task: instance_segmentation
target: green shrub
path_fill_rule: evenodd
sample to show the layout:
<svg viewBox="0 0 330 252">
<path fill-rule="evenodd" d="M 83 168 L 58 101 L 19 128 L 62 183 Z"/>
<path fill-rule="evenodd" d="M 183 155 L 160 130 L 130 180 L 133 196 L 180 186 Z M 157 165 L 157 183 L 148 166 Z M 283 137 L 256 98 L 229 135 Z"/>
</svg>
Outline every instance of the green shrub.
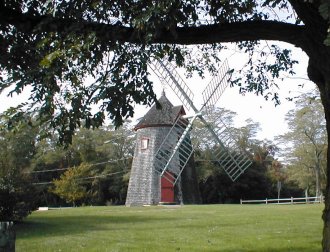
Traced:
<svg viewBox="0 0 330 252">
<path fill-rule="evenodd" d="M 23 218 L 30 214 L 35 208 L 36 196 L 36 192 L 28 179 L 24 177 L 18 175 L 12 174 L 8 174 L 0 178 L 0 221 L 19 221 Z"/>
</svg>

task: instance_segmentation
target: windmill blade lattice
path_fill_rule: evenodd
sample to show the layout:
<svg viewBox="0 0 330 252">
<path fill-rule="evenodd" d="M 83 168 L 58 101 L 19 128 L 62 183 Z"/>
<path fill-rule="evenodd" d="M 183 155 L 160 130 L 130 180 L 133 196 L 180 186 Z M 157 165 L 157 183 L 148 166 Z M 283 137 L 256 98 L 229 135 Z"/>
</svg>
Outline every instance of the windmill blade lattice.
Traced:
<svg viewBox="0 0 330 252">
<path fill-rule="evenodd" d="M 214 157 L 230 178 L 234 181 L 250 166 L 252 162 L 244 154 L 236 152 L 232 149 L 235 145 L 231 133 L 230 135 L 224 123 L 221 127 L 219 131 L 215 131 L 213 126 L 206 121 L 199 110 L 195 106 L 192 101 L 193 93 L 177 72 L 174 66 L 168 62 L 155 59 L 154 64 L 149 64 L 150 67 L 164 84 L 168 84 L 181 101 L 186 107 L 194 110 L 195 115 L 185 126 L 180 119 L 176 121 L 156 153 L 156 161 L 155 166 L 157 171 L 164 177 L 175 184 L 178 180 L 185 166 L 189 160 L 193 152 L 193 148 L 189 139 L 187 141 L 187 135 L 191 129 L 193 121 L 198 117 L 204 124 L 212 136 L 214 144 Z M 209 109 L 214 106 L 228 85 L 228 80 L 231 74 L 228 70 L 228 61 L 226 60 L 219 70 L 220 74 L 211 81 L 203 93 L 204 101 L 202 108 Z M 172 141 L 175 136 L 178 140 Z"/>
<path fill-rule="evenodd" d="M 229 68 L 228 61 L 227 58 L 218 70 L 218 73 L 210 82 L 207 86 L 202 93 L 203 99 L 204 102 L 203 107 L 208 114 L 210 114 L 214 105 L 216 104 L 220 97 L 224 92 L 228 85 L 228 81 L 231 77 L 231 73 L 229 72 Z"/>
<path fill-rule="evenodd" d="M 154 59 L 151 65 L 150 63 L 149 66 L 152 70 L 157 76 L 163 84 L 170 86 L 173 91 L 177 96 L 185 107 L 189 109 L 197 110 L 194 105 L 192 101 L 194 97 L 193 93 L 188 86 L 184 81 L 171 63 L 165 60 L 163 61 L 158 60 L 160 59 Z"/>
<path fill-rule="evenodd" d="M 213 127 L 213 131 L 217 138 L 213 137 L 212 139 L 213 157 L 219 164 L 224 170 L 231 179 L 232 181 L 236 181 L 239 176 L 252 164 L 252 162 L 245 153 L 240 152 L 238 145 L 229 127 L 218 117 L 217 123 L 217 127 Z M 220 145 L 218 139 L 221 139 L 221 143 Z"/>
<path fill-rule="evenodd" d="M 226 131 L 226 126 L 222 123 L 219 124 L 221 130 L 215 131 L 213 126 L 212 126 L 201 116 L 201 121 L 203 122 L 212 138 L 213 144 L 213 157 L 225 171 L 232 181 L 236 181 L 237 179 L 252 163 L 249 159 L 244 153 L 240 153 L 235 150 L 236 142 L 233 137 L 227 129 Z"/>
<path fill-rule="evenodd" d="M 176 121 L 168 133 L 155 155 L 156 159 L 155 166 L 155 170 L 171 182 L 175 184 L 179 178 L 184 168 L 188 162 L 194 150 L 189 137 L 188 138 L 188 134 L 192 127 L 193 121 L 195 120 L 196 116 L 190 120 L 178 117 Z M 176 143 L 175 145 L 172 143 Z"/>
</svg>

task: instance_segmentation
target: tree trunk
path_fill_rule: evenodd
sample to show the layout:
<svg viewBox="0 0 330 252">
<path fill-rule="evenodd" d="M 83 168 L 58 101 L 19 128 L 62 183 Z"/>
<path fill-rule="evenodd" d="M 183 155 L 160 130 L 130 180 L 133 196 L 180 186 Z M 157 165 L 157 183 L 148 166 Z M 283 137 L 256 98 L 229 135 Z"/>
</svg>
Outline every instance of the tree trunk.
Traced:
<svg viewBox="0 0 330 252">
<path fill-rule="evenodd" d="M 323 248 L 323 252 L 330 252 L 330 198 L 329 200 L 330 192 L 330 178 L 329 174 L 330 168 L 330 148 L 328 148 L 327 153 L 327 176 L 326 181 L 327 181 L 326 185 L 325 198 L 325 207 L 323 213 L 324 228 L 323 229 L 323 243 L 322 241 Z M 328 143 L 330 142 L 330 137 L 329 139 L 330 133 L 330 104 L 328 104 L 327 107 L 325 105 L 325 112 L 327 123 Z"/>
<path fill-rule="evenodd" d="M 328 59 L 323 57 L 325 55 L 329 55 L 329 50 L 325 50 L 322 57 L 320 53 L 318 57 L 310 58 L 308 68 L 308 75 L 311 80 L 318 86 L 325 114 L 328 143 L 330 142 L 330 63 Z M 322 244 L 323 252 L 330 252 L 330 175 L 330 149 L 327 147 L 327 176 L 326 180 L 325 201 L 325 206 L 322 217 L 324 222 L 323 235 L 323 239 Z"/>
<path fill-rule="evenodd" d="M 330 252 L 330 197 L 330 178 L 329 174 L 330 168 L 330 148 L 327 148 L 327 176 L 326 180 L 325 201 L 325 207 L 323 213 L 324 228 L 323 231 L 323 239 L 322 244 L 323 248 L 323 252 Z M 320 86 L 318 82 L 318 86 L 320 90 L 321 97 L 324 108 L 326 121 L 326 125 L 328 137 L 328 144 L 330 141 L 330 78 L 329 78 L 321 85 Z"/>
</svg>

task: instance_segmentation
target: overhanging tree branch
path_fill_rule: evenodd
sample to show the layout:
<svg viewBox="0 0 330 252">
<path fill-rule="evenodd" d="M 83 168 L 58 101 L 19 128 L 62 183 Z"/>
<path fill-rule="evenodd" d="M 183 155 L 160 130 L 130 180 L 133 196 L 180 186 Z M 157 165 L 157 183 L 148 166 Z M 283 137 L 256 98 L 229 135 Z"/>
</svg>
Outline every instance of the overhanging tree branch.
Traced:
<svg viewBox="0 0 330 252">
<path fill-rule="evenodd" d="M 88 22 L 84 20 L 79 20 L 71 18 L 59 18 L 47 15 L 42 16 L 38 16 L 27 13 L 22 13 L 3 6 L 0 9 L 0 24 L 8 24 L 13 25 L 19 30 L 23 32 L 58 32 L 63 34 L 70 33 L 74 33 L 78 34 L 85 33 L 94 32 L 101 42 L 108 43 L 112 41 L 135 43 L 160 43 L 191 44 L 206 44 L 224 42 L 234 42 L 252 40 L 274 40 L 286 42 L 293 44 L 299 47 L 303 47 L 304 26 L 275 21 L 268 21 L 264 20 L 206 25 L 191 27 L 177 27 L 173 33 L 165 29 L 157 32 L 157 34 L 145 41 L 143 32 L 134 28 L 116 24 L 109 24 L 93 22 Z"/>
<path fill-rule="evenodd" d="M 195 27 L 181 28 L 177 28 L 177 38 L 172 38 L 165 35 L 161 38 L 155 39 L 156 42 L 168 43 L 191 44 L 201 44 L 223 42 L 234 42 L 252 40 L 276 40 L 291 43 L 299 47 L 303 44 L 302 38 L 304 30 L 304 26 L 300 26 L 276 21 L 244 21 L 246 22 L 231 23 L 227 23 L 216 25 L 211 25 Z"/>
</svg>

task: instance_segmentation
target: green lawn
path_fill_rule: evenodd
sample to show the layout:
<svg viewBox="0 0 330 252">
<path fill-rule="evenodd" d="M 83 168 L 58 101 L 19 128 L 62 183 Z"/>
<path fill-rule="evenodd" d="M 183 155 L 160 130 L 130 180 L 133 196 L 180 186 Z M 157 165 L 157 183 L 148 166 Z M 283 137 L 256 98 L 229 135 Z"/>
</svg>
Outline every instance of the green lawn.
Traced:
<svg viewBox="0 0 330 252">
<path fill-rule="evenodd" d="M 251 251 L 255 252 L 268 251 L 276 252 L 283 251 L 312 252 L 321 250 L 322 221 L 321 216 L 323 205 L 316 204 L 314 205 L 210 205 L 188 206 L 171 206 L 135 207 L 129 208 L 122 206 L 112 207 L 86 207 L 38 212 L 34 212 L 25 222 L 17 226 L 16 251 L 134 251 L 221 251 L 228 252 Z"/>
</svg>

